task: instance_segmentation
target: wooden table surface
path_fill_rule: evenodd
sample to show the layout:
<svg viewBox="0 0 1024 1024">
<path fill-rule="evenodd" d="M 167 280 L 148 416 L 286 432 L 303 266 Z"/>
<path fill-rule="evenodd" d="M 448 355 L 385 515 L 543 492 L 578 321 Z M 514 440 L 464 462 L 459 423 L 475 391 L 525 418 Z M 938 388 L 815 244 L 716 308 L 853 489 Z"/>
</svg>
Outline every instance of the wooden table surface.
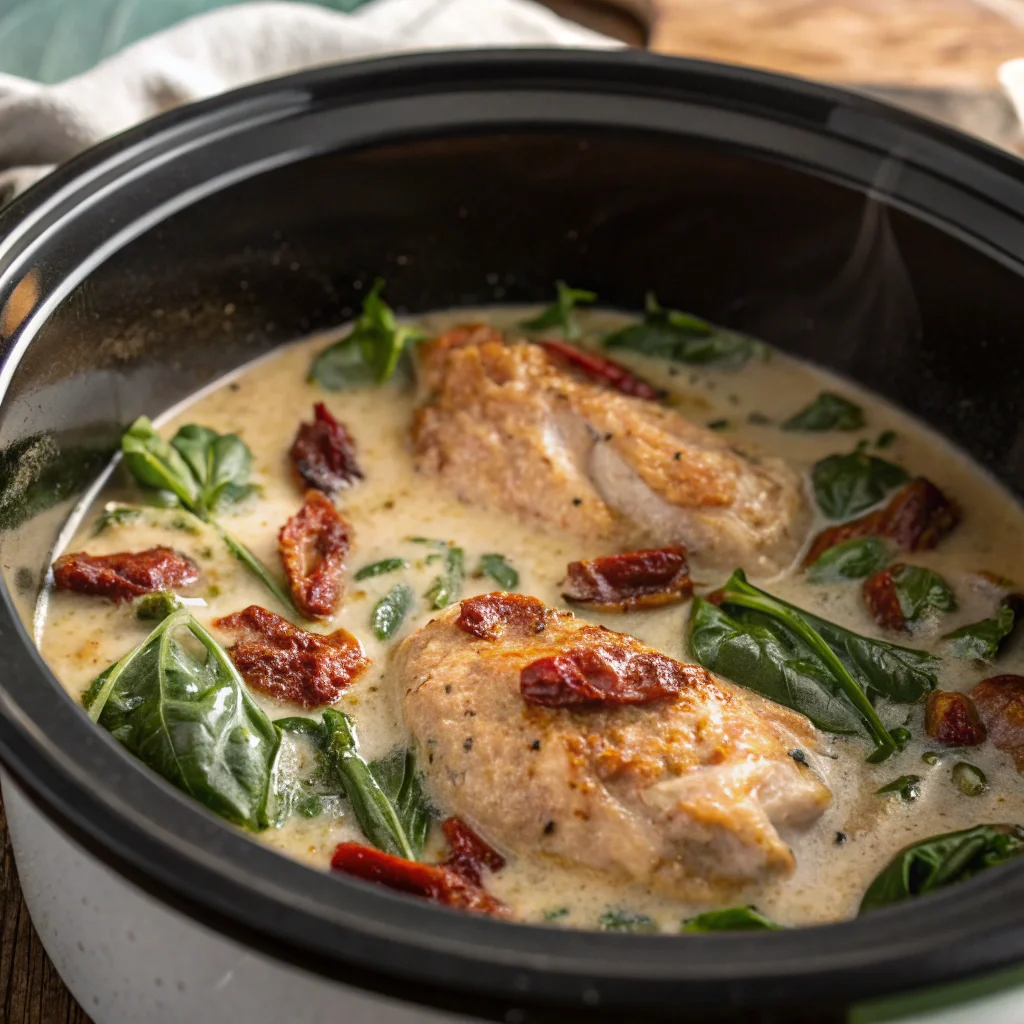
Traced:
<svg viewBox="0 0 1024 1024">
<path fill-rule="evenodd" d="M 654 12 L 650 46 L 658 51 L 747 64 L 842 83 L 884 85 L 995 94 L 998 63 L 1024 54 L 1024 0 L 624 0 L 629 7 Z M 89 1018 L 72 999 L 40 945 L 22 900 L 8 840 L 5 816 L 0 810 L 0 1024 L 89 1024 Z M 597 23 L 611 31 L 622 22 L 606 10 Z M 589 0 L 551 0 L 553 6 L 567 7 Z"/>
</svg>

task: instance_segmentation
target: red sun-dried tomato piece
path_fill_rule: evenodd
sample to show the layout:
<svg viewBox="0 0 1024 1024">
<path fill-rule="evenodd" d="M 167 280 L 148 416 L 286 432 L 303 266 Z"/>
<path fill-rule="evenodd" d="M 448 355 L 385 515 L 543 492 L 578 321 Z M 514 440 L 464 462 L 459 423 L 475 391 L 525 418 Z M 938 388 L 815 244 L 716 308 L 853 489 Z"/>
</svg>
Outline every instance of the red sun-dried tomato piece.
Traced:
<svg viewBox="0 0 1024 1024">
<path fill-rule="evenodd" d="M 902 566 L 896 565 L 879 571 L 865 579 L 862 586 L 862 594 L 868 609 L 877 623 L 883 628 L 900 632 L 908 627 L 897 590 L 895 575 Z"/>
<path fill-rule="evenodd" d="M 294 701 L 311 708 L 332 704 L 340 694 L 370 663 L 357 639 L 345 630 L 338 630 L 327 635 L 310 632 L 297 627 L 282 617 L 259 606 L 253 605 L 241 611 L 214 621 L 216 629 L 238 636 L 227 652 L 248 684 L 276 699 Z"/>
<path fill-rule="evenodd" d="M 337 421 L 322 402 L 314 405 L 314 421 L 310 423 L 301 423 L 290 451 L 290 456 L 297 473 L 308 486 L 330 494 L 350 485 L 364 476 L 356 460 L 354 441 L 345 426 Z"/>
<path fill-rule="evenodd" d="M 335 870 L 360 879 L 381 884 L 400 892 L 430 900 L 460 910 L 500 917 L 510 916 L 507 907 L 480 887 L 454 870 L 442 865 L 431 865 L 407 860 L 358 843 L 344 842 L 338 845 L 332 857 L 331 866 Z"/>
<path fill-rule="evenodd" d="M 986 740 L 987 731 L 971 698 L 963 693 L 936 690 L 929 695 L 926 708 L 925 725 L 927 735 L 945 745 L 954 747 L 979 745 Z"/>
<path fill-rule="evenodd" d="M 343 597 L 345 560 L 351 541 L 351 526 L 337 511 L 332 501 L 318 491 L 312 489 L 306 493 L 304 506 L 284 524 L 279 534 L 279 550 L 295 604 L 309 618 L 328 617 L 336 611 Z"/>
<path fill-rule="evenodd" d="M 664 396 L 662 392 L 618 363 L 608 358 L 579 348 L 561 341 L 543 339 L 536 342 L 547 352 L 590 378 L 606 384 L 623 394 L 649 400 L 657 400 Z"/>
<path fill-rule="evenodd" d="M 693 591 L 685 547 L 675 546 L 665 548 L 640 550 L 569 563 L 566 576 L 559 585 L 564 599 L 605 611 L 620 611 L 659 606 L 683 600 L 691 596 Z"/>
<path fill-rule="evenodd" d="M 814 539 L 803 561 L 805 567 L 809 566 L 826 550 L 843 541 L 870 536 L 886 537 L 895 541 L 905 551 L 930 550 L 960 522 L 960 513 L 956 505 L 947 498 L 940 489 L 925 478 L 921 477 L 911 481 L 898 491 L 884 507 L 852 521 L 827 528 Z"/>
<path fill-rule="evenodd" d="M 520 675 L 520 691 L 527 704 L 551 707 L 564 707 L 585 704 L 621 705 L 639 705 L 673 699 L 686 689 L 714 687 L 713 681 L 707 670 L 695 665 L 687 665 L 648 649 L 636 649 L 626 643 L 615 643 L 616 634 L 606 630 L 609 640 L 568 649 L 557 655 L 541 658 L 524 667 Z"/>
<path fill-rule="evenodd" d="M 970 691 L 970 696 L 988 732 L 988 737 L 998 749 L 1011 752 L 1019 771 L 1024 772 L 1024 676 L 1012 674 L 1002 674 L 982 680 Z"/>
<path fill-rule="evenodd" d="M 449 817 L 442 824 L 442 829 L 450 847 L 450 851 L 442 866 L 454 871 L 470 882 L 478 886 L 482 884 L 482 872 L 485 868 L 491 871 L 497 871 L 505 866 L 505 858 L 482 839 L 465 821 L 457 817 Z"/>
<path fill-rule="evenodd" d="M 106 597 L 118 602 L 128 601 L 143 595 L 193 584 L 199 579 L 198 569 L 192 561 L 168 547 L 158 546 L 139 552 L 121 552 L 103 556 L 92 556 L 83 552 L 71 553 L 61 556 L 52 564 L 56 588 L 83 594 Z"/>
<path fill-rule="evenodd" d="M 548 611 L 543 603 L 535 597 L 514 593 L 496 592 L 462 600 L 456 626 L 466 632 L 481 639 L 496 640 L 510 632 L 526 636 L 542 632 L 545 627 Z"/>
</svg>

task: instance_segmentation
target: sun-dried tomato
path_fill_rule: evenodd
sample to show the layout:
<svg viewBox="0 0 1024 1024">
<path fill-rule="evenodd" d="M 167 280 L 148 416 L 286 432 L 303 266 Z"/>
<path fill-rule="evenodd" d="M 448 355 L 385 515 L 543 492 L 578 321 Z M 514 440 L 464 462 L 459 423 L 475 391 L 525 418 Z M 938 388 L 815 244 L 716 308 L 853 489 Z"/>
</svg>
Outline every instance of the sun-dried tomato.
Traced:
<svg viewBox="0 0 1024 1024">
<path fill-rule="evenodd" d="M 635 647 L 610 631 L 604 631 L 608 639 L 568 649 L 557 655 L 541 658 L 524 667 L 520 675 L 520 691 L 527 704 L 551 707 L 562 707 L 586 704 L 621 705 L 639 705 L 673 699 L 686 689 L 714 687 L 713 680 L 707 671 L 700 666 L 683 664 L 652 650 Z"/>
<path fill-rule="evenodd" d="M 542 632 L 545 627 L 548 611 L 543 603 L 535 597 L 514 593 L 496 592 L 462 600 L 456 626 L 466 632 L 481 639 L 496 640 L 510 632 L 525 636 Z"/>
<path fill-rule="evenodd" d="M 278 615 L 254 604 L 241 611 L 214 621 L 215 628 L 238 637 L 227 652 L 248 684 L 276 699 L 294 701 L 311 708 L 332 704 L 340 694 L 370 663 L 357 639 L 343 629 L 326 635 L 305 631 Z"/>
<path fill-rule="evenodd" d="M 938 488 L 925 478 L 919 477 L 906 484 L 884 507 L 852 521 L 827 528 L 814 539 L 804 559 L 804 567 L 809 566 L 826 550 L 843 541 L 870 536 L 886 537 L 895 541 L 905 551 L 929 550 L 935 547 L 941 539 L 959 523 L 960 511 Z"/>
<path fill-rule="evenodd" d="M 482 888 L 451 868 L 410 861 L 358 843 L 344 842 L 338 845 L 333 855 L 331 863 L 333 869 L 354 877 L 384 885 L 397 891 L 430 900 L 456 909 L 505 918 L 510 913 L 506 907 Z"/>
<path fill-rule="evenodd" d="M 279 534 L 279 549 L 294 601 L 301 612 L 310 618 L 329 617 L 339 608 L 344 591 L 344 565 L 351 541 L 351 526 L 337 511 L 332 501 L 315 489 L 306 493 L 304 506 L 286 522 Z"/>
<path fill-rule="evenodd" d="M 330 494 L 350 485 L 365 476 L 357 463 L 354 442 L 346 427 L 337 421 L 322 402 L 314 405 L 314 422 L 301 423 L 296 437 L 290 450 L 290 456 L 297 473 L 308 486 Z"/>
<path fill-rule="evenodd" d="M 685 548 L 676 546 L 657 549 L 646 549 L 569 563 L 566 576 L 559 585 L 564 599 L 601 610 L 622 612 L 638 608 L 656 607 L 689 598 L 693 591 Z"/>
<path fill-rule="evenodd" d="M 192 561 L 167 547 L 159 546 L 139 552 L 121 552 L 104 556 L 92 556 L 83 552 L 71 553 L 61 556 L 52 564 L 56 588 L 83 594 L 106 597 L 118 602 L 127 601 L 147 594 L 189 585 L 200 579 L 198 569 Z"/>
<path fill-rule="evenodd" d="M 954 747 L 979 745 L 985 741 L 987 732 L 973 701 L 967 694 L 947 691 L 933 691 L 929 696 L 926 708 L 925 725 L 927 735 L 945 745 Z"/>
<path fill-rule="evenodd" d="M 442 829 L 450 847 L 450 851 L 442 866 L 454 871 L 470 882 L 478 886 L 482 884 L 482 872 L 485 868 L 491 871 L 497 871 L 505 866 L 505 858 L 495 850 L 473 831 L 467 823 L 458 817 L 449 817 L 442 824 Z"/>
<path fill-rule="evenodd" d="M 664 394 L 648 382 L 637 376 L 618 363 L 605 357 L 556 340 L 545 340 L 535 342 L 550 354 L 590 378 L 606 384 L 623 394 L 650 400 L 659 400 Z"/>
<path fill-rule="evenodd" d="M 883 628 L 900 632 L 908 627 L 896 586 L 895 573 L 902 567 L 897 565 L 877 572 L 865 579 L 862 588 L 863 597 L 868 609 L 877 623 Z"/>
<path fill-rule="evenodd" d="M 1024 675 L 1004 674 L 982 680 L 971 691 L 970 696 L 988 732 L 988 737 L 998 749 L 1011 752 L 1019 771 L 1024 772 Z"/>
</svg>

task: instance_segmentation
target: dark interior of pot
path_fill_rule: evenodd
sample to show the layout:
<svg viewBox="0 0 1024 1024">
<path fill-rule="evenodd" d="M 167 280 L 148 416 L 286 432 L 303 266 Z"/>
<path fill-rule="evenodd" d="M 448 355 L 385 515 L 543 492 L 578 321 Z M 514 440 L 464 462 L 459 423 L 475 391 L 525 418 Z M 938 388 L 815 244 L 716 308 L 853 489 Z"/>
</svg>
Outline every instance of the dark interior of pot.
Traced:
<svg viewBox="0 0 1024 1024">
<path fill-rule="evenodd" d="M 63 493 L 69 471 L 80 485 L 98 472 L 123 425 L 171 406 L 201 386 L 274 345 L 348 319 L 369 281 L 383 275 L 395 306 L 409 312 L 456 305 L 542 300 L 557 278 L 594 289 L 608 305 L 638 309 L 648 288 L 673 305 L 744 330 L 855 379 L 908 409 L 946 434 L 1018 492 L 1024 487 L 1024 458 L 1015 404 L 1024 376 L 1016 330 L 1024 309 L 1018 274 L 932 226 L 847 187 L 738 153 L 632 133 L 515 133 L 418 141 L 321 156 L 260 175 L 189 206 L 123 247 L 93 271 L 46 320 L 14 374 L 0 434 L 12 487 L 39 455 L 29 440 L 52 432 L 67 470 L 49 471 L 40 490 L 4 495 L 3 569 L 11 591 L 31 598 L 38 587 L 59 517 L 24 542 L 21 507 L 40 508 Z M 45 292 L 50 267 L 37 269 Z"/>
<path fill-rule="evenodd" d="M 103 470 L 123 428 L 140 414 L 156 415 L 227 371 L 283 342 L 349 319 L 370 281 L 382 275 L 395 308 L 411 312 L 458 305 L 545 300 L 555 279 L 595 290 L 606 305 L 638 309 L 648 288 L 667 304 L 745 331 L 851 378 L 911 411 L 959 445 L 1019 494 L 1024 493 L 1024 446 L 1018 415 L 1024 363 L 1018 337 L 1024 306 L 1020 267 L 1004 248 L 998 253 L 906 209 L 908 202 L 869 197 L 867 186 L 842 179 L 838 166 L 813 174 L 779 152 L 635 127 L 507 125 L 341 147 L 220 181 L 221 158 L 196 156 L 185 179 L 151 187 L 147 178 L 71 220 L 21 271 L 0 314 L 10 380 L 0 411 L 0 562 L 5 582 L 26 627 L 60 526 L 75 497 Z M 90 234 L 108 210 L 133 229 L 110 242 L 101 259 L 91 255 Z M 143 216 L 165 198 L 161 188 L 184 198 L 158 216 Z M 1015 955 L 1011 943 L 995 958 L 978 957 L 988 963 Z M 207 183 L 194 200 L 187 190 L 193 181 Z M 274 148 L 272 126 L 263 146 Z"/>
</svg>

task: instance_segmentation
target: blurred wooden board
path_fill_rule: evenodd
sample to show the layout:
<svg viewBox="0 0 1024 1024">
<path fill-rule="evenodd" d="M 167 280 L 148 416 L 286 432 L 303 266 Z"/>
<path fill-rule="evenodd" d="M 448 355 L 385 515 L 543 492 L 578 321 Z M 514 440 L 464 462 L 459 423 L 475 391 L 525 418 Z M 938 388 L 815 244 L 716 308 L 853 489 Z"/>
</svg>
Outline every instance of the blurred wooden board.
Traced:
<svg viewBox="0 0 1024 1024">
<path fill-rule="evenodd" d="M 1024 55 L 1024 0 L 655 0 L 650 48 L 664 52 L 743 64 L 834 82 L 942 89 L 990 90 L 996 87 L 996 70 L 1003 61 Z"/>
</svg>

